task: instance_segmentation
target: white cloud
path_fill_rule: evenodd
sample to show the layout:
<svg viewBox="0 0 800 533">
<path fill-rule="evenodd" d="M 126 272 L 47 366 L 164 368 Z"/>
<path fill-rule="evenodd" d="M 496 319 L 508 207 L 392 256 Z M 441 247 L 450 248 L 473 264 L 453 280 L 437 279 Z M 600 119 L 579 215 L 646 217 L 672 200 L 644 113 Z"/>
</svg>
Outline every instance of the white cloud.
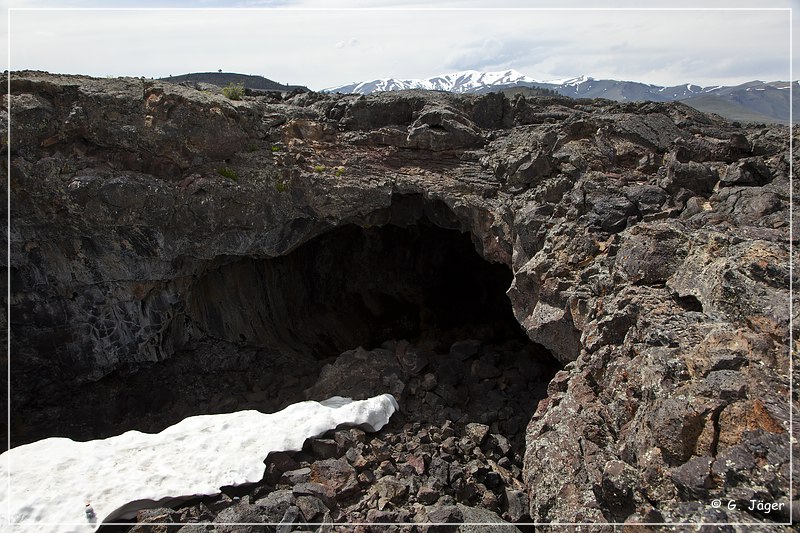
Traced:
<svg viewBox="0 0 800 533">
<path fill-rule="evenodd" d="M 358 39 L 354 38 L 351 38 L 344 41 L 340 41 L 336 43 L 335 47 L 340 49 L 345 48 L 350 48 L 358 46 L 360 43 Z"/>
<path fill-rule="evenodd" d="M 703 85 L 732 84 L 754 79 L 788 79 L 788 11 L 531 11 L 418 9 L 422 2 L 389 0 L 368 3 L 377 9 L 330 10 L 330 3 L 319 0 L 271 1 L 266 4 L 303 9 L 202 11 L 149 11 L 13 12 L 12 67 L 99 75 L 161 76 L 220 68 L 318 88 L 381 77 L 426 77 L 464 69 L 515 69 L 536 78 L 556 78 L 580 75 L 629 79 L 662 84 L 697 83 Z M 711 2 L 714 7 L 788 7 L 789 0 L 763 0 L 758 2 Z M 486 3 L 464 0 L 446 2 L 435 6 L 475 8 Z M 501 5 L 509 7 L 553 5 L 507 0 Z M 587 6 L 587 1 L 566 0 L 555 5 L 570 8 Z M 336 5 L 354 8 L 367 4 L 358 0 L 345 0 Z M 637 2 L 621 0 L 608 4 L 615 7 L 633 7 Z M 151 0 L 146 5 L 188 5 L 186 0 L 169 3 Z M 695 6 L 687 0 L 674 0 L 669 7 Z M 265 5 L 259 0 L 241 0 L 237 5 Z M 98 5 L 100 0 L 76 0 L 83 6 Z M 26 0 L 25 5 L 40 5 L 44 0 Z M 222 0 L 208 0 L 204 5 L 219 6 Z M 141 5 L 132 0 L 126 5 Z"/>
</svg>

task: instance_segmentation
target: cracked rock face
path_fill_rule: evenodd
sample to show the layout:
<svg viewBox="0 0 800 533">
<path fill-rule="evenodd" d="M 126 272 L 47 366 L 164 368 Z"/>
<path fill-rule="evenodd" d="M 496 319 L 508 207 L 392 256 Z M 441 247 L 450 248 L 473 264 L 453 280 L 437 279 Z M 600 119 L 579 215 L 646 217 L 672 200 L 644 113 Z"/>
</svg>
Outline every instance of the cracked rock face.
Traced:
<svg viewBox="0 0 800 533">
<path fill-rule="evenodd" d="M 789 519 L 789 146 L 787 128 L 732 124 L 672 102 L 629 104 L 545 97 L 460 96 L 412 91 L 367 96 L 310 94 L 252 97 L 234 102 L 187 87 L 136 79 L 105 80 L 22 71 L 11 75 L 11 234 L 12 412 L 36 413 L 105 377 L 168 361 L 198 332 L 226 326 L 191 303 L 208 278 L 255 261 L 283 260 L 304 243 L 347 227 L 364 228 L 429 226 L 467 234 L 481 258 L 510 268 L 514 275 L 508 292 L 514 315 L 530 339 L 546 348 L 566 367 L 555 375 L 527 428 L 524 460 L 525 514 L 540 522 L 769 522 Z M 748 510 L 750 500 L 784 504 L 775 511 Z M 713 498 L 738 501 L 738 509 L 709 507 Z M 12 418 L 12 438 L 24 434 L 25 418 Z M 391 500 L 393 487 L 385 486 L 381 495 Z M 244 297 L 253 287 L 237 286 Z"/>
</svg>

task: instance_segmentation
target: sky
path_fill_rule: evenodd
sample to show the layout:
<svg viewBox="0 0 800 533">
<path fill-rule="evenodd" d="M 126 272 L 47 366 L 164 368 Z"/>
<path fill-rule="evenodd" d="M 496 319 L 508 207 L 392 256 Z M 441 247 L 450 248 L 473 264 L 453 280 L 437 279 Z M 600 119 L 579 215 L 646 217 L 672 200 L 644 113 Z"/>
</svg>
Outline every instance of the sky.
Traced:
<svg viewBox="0 0 800 533">
<path fill-rule="evenodd" d="M 753 80 L 789 80 L 790 74 L 790 27 L 798 28 L 787 7 L 800 17 L 800 0 L 726 0 L 686 1 L 580 0 L 544 1 L 500 0 L 491 3 L 474 0 L 427 2 L 408 0 L 336 0 L 237 0 L 184 0 L 0 0 L 4 20 L 10 6 L 10 40 L 6 24 L 0 25 L 0 42 L 10 43 L 11 70 L 32 69 L 97 76 L 133 76 L 162 77 L 200 71 L 222 71 L 261 75 L 276 81 L 318 89 L 379 78 L 422 78 L 465 70 L 498 71 L 513 69 L 540 80 L 562 79 L 583 75 L 667 85 L 692 83 L 704 86 L 733 85 Z M 717 8 L 709 11 L 685 10 L 639 11 L 630 9 L 642 5 L 652 8 Z M 146 8 L 117 11 L 99 8 Z M 597 7 L 620 9 L 611 11 L 589 10 Z M 200 6 L 211 9 L 180 9 Z M 69 7 L 81 10 L 55 10 Z"/>
</svg>

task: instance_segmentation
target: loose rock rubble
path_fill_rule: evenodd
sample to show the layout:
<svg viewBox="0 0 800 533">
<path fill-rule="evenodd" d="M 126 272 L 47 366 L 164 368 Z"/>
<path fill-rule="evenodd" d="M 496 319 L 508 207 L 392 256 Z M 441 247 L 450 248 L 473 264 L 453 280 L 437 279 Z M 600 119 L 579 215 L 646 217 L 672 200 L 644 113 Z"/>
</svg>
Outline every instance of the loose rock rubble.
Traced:
<svg viewBox="0 0 800 533">
<path fill-rule="evenodd" d="M 254 486 L 228 488 L 218 497 L 182 504 L 179 508 L 143 511 L 136 517 L 139 524 L 128 531 L 146 532 L 146 522 L 257 522 L 286 524 L 285 531 L 295 530 L 288 525 L 305 523 L 441 523 L 465 521 L 463 507 L 471 508 L 479 522 L 522 522 L 530 520 L 522 475 L 524 428 L 558 365 L 542 348 L 522 341 L 507 341 L 499 344 L 471 339 L 456 342 L 444 353 L 403 340 L 385 342 L 382 347 L 369 351 L 361 348 L 343 353 L 322 370 L 316 383 L 305 391 L 306 397 L 329 397 L 333 388 L 355 399 L 371 396 L 377 389 L 391 391 L 400 401 L 401 411 L 395 414 L 387 427 L 376 433 L 366 433 L 359 428 L 340 429 L 307 441 L 301 452 L 276 452 L 267 456 L 264 480 Z M 353 526 L 354 531 L 383 531 L 386 526 Z M 453 365 L 463 365 L 467 369 L 459 372 Z M 189 524 L 179 531 L 194 531 Z M 221 525 L 214 530 L 228 531 Z"/>
<path fill-rule="evenodd" d="M 231 489 L 217 498 L 209 498 L 177 508 L 143 511 L 137 517 L 138 525 L 130 528 L 131 533 L 147 531 L 146 522 L 255 522 L 291 524 L 312 523 L 414 523 L 463 522 L 459 505 L 479 509 L 481 521 L 519 521 L 527 519 L 527 498 L 520 479 L 520 455 L 499 444 L 506 438 L 492 433 L 479 447 L 469 434 L 454 431 L 455 424 L 447 420 L 441 427 L 429 424 L 409 423 L 369 435 L 358 429 L 339 430 L 307 442 L 304 452 L 271 454 L 267 459 L 265 481 L 253 487 Z M 336 530 L 383 531 L 387 527 L 365 525 Z M 290 531 L 326 531 L 326 527 L 297 526 L 283 530 Z M 178 531 L 195 531 L 196 526 L 186 525 Z M 392 531 L 410 531 L 412 527 L 394 527 Z M 215 531 L 227 531 L 224 526 L 215 526 Z"/>
</svg>

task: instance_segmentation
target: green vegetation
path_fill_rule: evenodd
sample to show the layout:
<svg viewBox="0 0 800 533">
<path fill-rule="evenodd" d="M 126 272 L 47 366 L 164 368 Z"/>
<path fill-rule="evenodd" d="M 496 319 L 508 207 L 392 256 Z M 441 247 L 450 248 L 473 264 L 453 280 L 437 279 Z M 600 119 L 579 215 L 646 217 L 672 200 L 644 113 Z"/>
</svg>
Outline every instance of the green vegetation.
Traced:
<svg viewBox="0 0 800 533">
<path fill-rule="evenodd" d="M 332 170 L 335 176 L 342 176 L 346 172 L 346 168 L 343 166 L 332 167 L 329 169 L 325 165 L 317 164 L 312 167 L 312 170 L 316 173 L 322 173 L 328 170 Z"/>
<path fill-rule="evenodd" d="M 232 169 L 228 167 L 222 167 L 217 170 L 218 175 L 225 177 L 234 181 L 238 181 L 239 177 L 237 173 Z"/>
<path fill-rule="evenodd" d="M 231 82 L 226 85 L 222 90 L 223 95 L 229 99 L 234 100 L 241 100 L 244 94 L 244 87 L 243 83 L 235 83 Z"/>
<path fill-rule="evenodd" d="M 274 152 L 278 152 L 282 150 L 282 147 L 278 145 L 272 145 L 271 147 L 271 151 Z"/>
<path fill-rule="evenodd" d="M 282 180 L 279 180 L 275 182 L 275 187 L 278 192 L 284 192 L 288 190 L 288 183 Z"/>
<path fill-rule="evenodd" d="M 258 144 L 254 143 L 250 143 L 247 148 L 247 149 L 249 152 L 253 152 L 258 151 L 259 147 Z"/>
</svg>

